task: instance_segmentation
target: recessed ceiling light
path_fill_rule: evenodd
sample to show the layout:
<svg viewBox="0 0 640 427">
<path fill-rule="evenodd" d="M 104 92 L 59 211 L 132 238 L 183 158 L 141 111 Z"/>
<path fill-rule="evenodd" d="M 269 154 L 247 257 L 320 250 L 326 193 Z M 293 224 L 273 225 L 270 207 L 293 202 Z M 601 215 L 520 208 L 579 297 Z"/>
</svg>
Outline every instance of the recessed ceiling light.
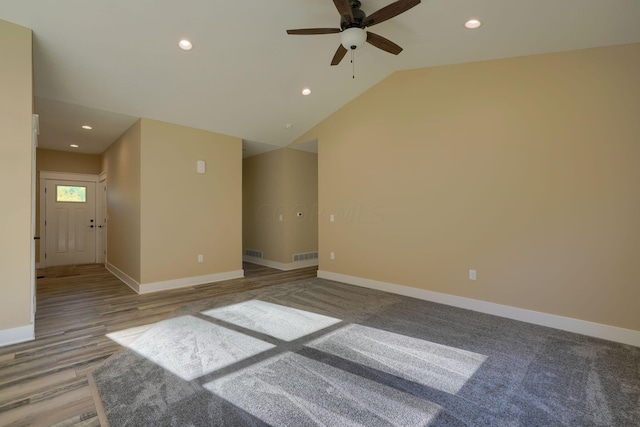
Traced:
<svg viewBox="0 0 640 427">
<path fill-rule="evenodd" d="M 92 126 L 88 125 L 82 125 L 82 127 L 81 125 L 82 129 L 88 130 L 92 130 L 93 129 Z"/>
<path fill-rule="evenodd" d="M 70 144 L 70 147 L 74 148 L 78 148 L 80 146 L 76 144 Z"/>
<path fill-rule="evenodd" d="M 301 93 L 303 94 L 301 95 L 307 96 L 311 94 L 311 90 L 308 88 L 304 88 Z"/>
<path fill-rule="evenodd" d="M 186 39 L 181 39 L 178 44 L 180 48 L 186 51 L 187 51 L 191 50 L 193 46 L 191 42 L 190 41 Z"/>
<path fill-rule="evenodd" d="M 476 19 L 471 19 L 467 21 L 466 21 L 464 25 L 467 29 L 474 29 L 479 28 L 482 24 L 482 22 L 480 20 Z"/>
</svg>

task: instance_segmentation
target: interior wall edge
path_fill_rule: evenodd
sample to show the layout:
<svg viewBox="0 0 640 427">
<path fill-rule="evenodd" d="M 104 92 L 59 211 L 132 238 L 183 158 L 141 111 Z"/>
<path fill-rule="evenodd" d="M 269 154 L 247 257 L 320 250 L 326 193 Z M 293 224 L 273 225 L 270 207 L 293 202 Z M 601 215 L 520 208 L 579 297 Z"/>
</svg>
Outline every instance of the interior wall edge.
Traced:
<svg viewBox="0 0 640 427">
<path fill-rule="evenodd" d="M 31 341 L 35 340 L 35 324 L 31 324 L 10 329 L 0 330 L 0 347 Z"/>
<path fill-rule="evenodd" d="M 108 262 L 105 263 L 105 268 L 124 283 L 132 289 L 132 290 L 138 294 L 140 294 L 140 284 L 134 279 L 112 264 Z"/>
</svg>

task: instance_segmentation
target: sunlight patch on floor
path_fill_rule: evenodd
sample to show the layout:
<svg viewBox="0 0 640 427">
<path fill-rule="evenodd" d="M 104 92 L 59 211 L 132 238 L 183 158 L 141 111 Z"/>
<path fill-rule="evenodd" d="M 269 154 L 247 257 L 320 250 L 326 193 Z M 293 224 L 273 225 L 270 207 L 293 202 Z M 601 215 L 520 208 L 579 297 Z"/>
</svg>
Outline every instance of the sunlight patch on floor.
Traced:
<svg viewBox="0 0 640 427">
<path fill-rule="evenodd" d="M 224 321 L 289 342 L 338 323 L 342 320 L 331 317 L 307 311 L 258 300 L 250 300 L 240 303 L 204 311 L 202 314 Z"/>
<path fill-rule="evenodd" d="M 205 384 L 204 388 L 271 425 L 313 425 L 358 426 L 384 425 L 399 426 L 426 426 L 439 415 L 441 406 L 393 388 L 294 353 L 287 352 Z"/>
<path fill-rule="evenodd" d="M 106 334 L 107 337 L 122 346 L 127 347 L 136 339 L 139 337 L 145 332 L 155 325 L 152 323 L 144 325 L 130 328 Z"/>
<path fill-rule="evenodd" d="M 301 344 L 337 358 L 325 363 L 282 348 L 276 355 L 236 370 L 203 385 L 205 389 L 271 425 L 409 425 L 428 425 L 436 419 L 442 408 L 436 404 L 403 391 L 407 381 L 454 395 L 458 393 L 488 357 L 484 355 L 393 332 L 357 324 L 347 324 Z M 211 320 L 188 315 L 172 318 L 158 323 L 111 333 L 107 336 L 184 380 L 191 381 L 262 353 L 278 346 L 217 324 L 215 319 L 283 340 L 281 344 L 300 339 L 343 321 L 337 318 L 258 300 L 248 301 L 203 311 Z M 350 372 L 349 365 L 353 363 L 368 369 L 373 376 L 364 377 Z"/>
<path fill-rule="evenodd" d="M 185 380 L 189 381 L 210 373 L 275 347 L 268 343 L 211 323 L 193 316 L 181 316 L 156 323 L 152 328 L 126 347 Z"/>
<path fill-rule="evenodd" d="M 350 324 L 313 341 L 308 346 L 375 369 L 452 394 L 456 394 L 487 358 L 487 356 L 432 342 L 357 324 Z"/>
</svg>

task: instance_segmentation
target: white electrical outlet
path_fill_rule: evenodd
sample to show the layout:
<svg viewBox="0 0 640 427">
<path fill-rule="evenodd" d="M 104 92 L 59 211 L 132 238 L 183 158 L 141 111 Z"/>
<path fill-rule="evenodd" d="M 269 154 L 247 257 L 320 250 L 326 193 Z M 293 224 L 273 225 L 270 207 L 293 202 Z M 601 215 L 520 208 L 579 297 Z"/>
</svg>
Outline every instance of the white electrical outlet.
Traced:
<svg viewBox="0 0 640 427">
<path fill-rule="evenodd" d="M 477 278 L 477 274 L 476 270 L 472 269 L 470 269 L 469 272 L 469 279 L 472 280 L 476 280 Z"/>
<path fill-rule="evenodd" d="M 336 259 L 335 258 L 334 252 L 330 252 L 330 259 L 332 260 Z"/>
<path fill-rule="evenodd" d="M 335 217 L 332 213 L 330 216 L 330 222 L 334 222 L 335 221 Z"/>
<path fill-rule="evenodd" d="M 197 163 L 197 173 L 202 174 L 204 174 L 206 171 L 206 165 L 205 161 L 201 160 L 199 160 L 195 163 Z"/>
<path fill-rule="evenodd" d="M 199 255 L 198 256 L 198 262 L 201 263 L 204 261 L 204 258 L 202 254 L 201 254 Z"/>
</svg>

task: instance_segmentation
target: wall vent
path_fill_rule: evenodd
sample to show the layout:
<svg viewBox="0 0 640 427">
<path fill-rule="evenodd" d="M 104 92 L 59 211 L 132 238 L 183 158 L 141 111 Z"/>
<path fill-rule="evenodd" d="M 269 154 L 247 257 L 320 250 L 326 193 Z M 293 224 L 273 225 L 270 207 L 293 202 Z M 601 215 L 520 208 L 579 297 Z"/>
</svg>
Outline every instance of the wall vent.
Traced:
<svg viewBox="0 0 640 427">
<path fill-rule="evenodd" d="M 263 258 L 263 252 L 259 250 L 247 249 L 246 248 L 244 253 L 245 255 L 257 258 Z"/>
<path fill-rule="evenodd" d="M 318 257 L 318 253 L 317 251 L 315 252 L 311 252 L 295 254 L 293 256 L 293 260 L 294 262 L 299 261 L 315 259 L 319 258 Z"/>
</svg>

